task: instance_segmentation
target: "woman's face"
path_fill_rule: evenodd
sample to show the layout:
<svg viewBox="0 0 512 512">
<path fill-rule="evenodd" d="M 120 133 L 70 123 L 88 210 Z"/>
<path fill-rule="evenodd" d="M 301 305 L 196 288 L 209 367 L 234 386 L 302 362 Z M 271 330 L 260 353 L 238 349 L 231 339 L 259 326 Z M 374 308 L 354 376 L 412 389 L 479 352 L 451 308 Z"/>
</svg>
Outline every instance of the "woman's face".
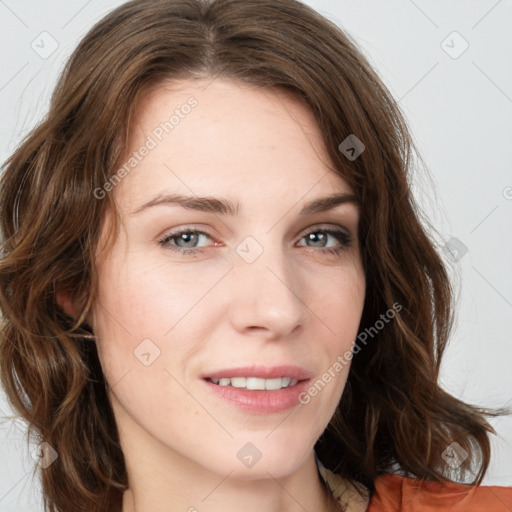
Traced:
<svg viewBox="0 0 512 512">
<path fill-rule="evenodd" d="M 268 478 L 267 470 L 275 477 L 290 474 L 304 462 L 335 411 L 349 372 L 349 363 L 339 364 L 339 358 L 353 347 L 363 307 L 365 283 L 357 234 L 359 212 L 347 183 L 330 169 L 319 129 L 306 107 L 281 94 L 219 80 L 210 84 L 188 81 L 163 86 L 144 98 L 133 129 L 124 173 L 104 191 L 115 194 L 124 224 L 110 251 L 98 252 L 99 295 L 93 309 L 92 326 L 98 338 L 98 352 L 110 390 L 123 448 L 182 464 L 240 478 Z M 330 209 L 305 207 L 311 203 L 334 195 L 348 196 Z M 171 201 L 172 196 L 189 196 L 188 206 Z M 107 215 L 100 242 L 104 241 L 112 217 Z M 229 201 L 235 211 L 230 212 L 223 201 Z"/>
</svg>

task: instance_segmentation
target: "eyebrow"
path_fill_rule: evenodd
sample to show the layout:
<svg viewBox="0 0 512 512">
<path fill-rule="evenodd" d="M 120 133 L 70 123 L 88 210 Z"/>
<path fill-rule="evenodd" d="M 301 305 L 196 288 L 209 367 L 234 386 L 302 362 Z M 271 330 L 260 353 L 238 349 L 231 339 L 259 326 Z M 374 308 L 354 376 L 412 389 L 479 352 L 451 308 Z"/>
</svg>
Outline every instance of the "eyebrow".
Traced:
<svg viewBox="0 0 512 512">
<path fill-rule="evenodd" d="M 186 209 L 204 211 L 217 214 L 233 216 L 238 215 L 241 209 L 239 202 L 233 202 L 225 198 L 190 196 L 179 194 L 160 194 L 142 205 L 132 212 L 131 215 L 137 215 L 152 207 L 160 205 L 179 205 Z M 339 193 L 328 196 L 315 199 L 305 204 L 299 213 L 299 217 L 329 210 L 339 205 L 347 203 L 351 203 L 360 204 L 355 195 L 343 193 Z"/>
</svg>

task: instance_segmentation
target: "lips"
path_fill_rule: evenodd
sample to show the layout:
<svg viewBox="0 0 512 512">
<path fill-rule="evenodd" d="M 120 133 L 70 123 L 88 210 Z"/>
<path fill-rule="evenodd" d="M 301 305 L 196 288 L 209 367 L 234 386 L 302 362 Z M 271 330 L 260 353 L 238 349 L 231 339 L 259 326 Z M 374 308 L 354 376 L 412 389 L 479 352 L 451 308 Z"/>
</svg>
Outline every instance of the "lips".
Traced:
<svg viewBox="0 0 512 512">
<path fill-rule="evenodd" d="M 201 381 L 204 385 L 206 390 L 221 403 L 230 408 L 234 408 L 245 413 L 260 415 L 274 414 L 281 413 L 301 404 L 300 396 L 304 394 L 310 384 L 309 379 L 299 381 L 294 385 L 275 390 L 256 390 L 226 386 L 221 386 L 212 382 L 208 378 Z"/>
<path fill-rule="evenodd" d="M 314 374 L 304 368 L 293 365 L 280 365 L 276 366 L 250 365 L 251 366 L 228 368 L 219 370 L 215 370 L 201 376 L 201 378 L 211 380 L 216 379 L 238 377 L 253 377 L 262 379 L 285 378 L 297 379 L 298 382 L 312 378 Z"/>
</svg>

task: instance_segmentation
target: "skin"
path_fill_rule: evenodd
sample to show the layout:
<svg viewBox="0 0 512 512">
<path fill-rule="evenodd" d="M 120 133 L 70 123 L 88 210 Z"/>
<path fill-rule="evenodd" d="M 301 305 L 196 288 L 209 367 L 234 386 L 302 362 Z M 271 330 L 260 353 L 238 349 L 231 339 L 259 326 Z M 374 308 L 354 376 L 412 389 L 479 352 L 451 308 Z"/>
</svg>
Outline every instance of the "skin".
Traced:
<svg viewBox="0 0 512 512">
<path fill-rule="evenodd" d="M 167 82 L 146 96 L 140 106 L 131 136 L 129 154 L 143 145 L 150 133 L 192 95 L 199 103 L 110 193 L 115 193 L 124 224 L 119 237 L 108 251 L 103 248 L 112 218 L 106 214 L 97 257 L 100 288 L 90 321 L 98 340 L 99 356 L 109 388 L 129 477 L 129 490 L 124 493 L 123 512 L 236 511 L 296 512 L 305 510 L 328 511 L 326 494 L 317 474 L 312 448 L 333 415 L 347 380 L 348 364 L 311 402 L 280 413 L 256 414 L 238 409 L 214 396 L 199 377 L 208 371 L 257 363 L 262 365 L 293 364 L 309 369 L 317 379 L 346 351 L 352 349 L 364 304 L 365 280 L 357 237 L 358 205 L 348 202 L 328 211 L 300 218 L 297 213 L 306 202 L 338 192 L 351 193 L 349 186 L 330 166 L 318 126 L 307 108 L 287 95 L 219 79 L 212 83 L 196 81 Z M 162 192 L 227 198 L 240 203 L 241 213 L 233 217 L 163 203 L 132 216 L 137 208 Z M 204 250 L 198 254 L 177 254 L 156 242 L 182 227 L 201 229 L 207 233 L 181 247 Z M 348 248 L 330 234 L 323 244 L 304 237 L 328 227 L 349 230 L 354 240 Z M 264 249 L 256 260 L 248 264 L 235 249 L 249 235 Z M 147 367 L 133 353 L 145 338 L 158 347 L 160 355 Z M 255 445 L 263 457 L 249 469 L 237 458 L 237 453 L 248 441 Z M 338 255 L 322 253 L 324 247 L 343 247 Z M 178 249 L 180 236 L 167 243 Z M 365 510 L 354 502 L 349 510 Z"/>
</svg>

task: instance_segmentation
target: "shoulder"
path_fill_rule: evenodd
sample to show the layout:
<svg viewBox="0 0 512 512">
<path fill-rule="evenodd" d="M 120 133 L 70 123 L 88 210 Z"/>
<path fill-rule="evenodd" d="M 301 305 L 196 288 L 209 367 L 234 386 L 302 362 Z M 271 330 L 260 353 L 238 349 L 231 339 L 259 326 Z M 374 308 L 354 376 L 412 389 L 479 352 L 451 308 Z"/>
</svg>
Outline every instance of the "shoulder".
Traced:
<svg viewBox="0 0 512 512">
<path fill-rule="evenodd" d="M 450 482 L 441 483 L 404 477 L 400 475 L 390 474 L 382 474 L 374 481 L 375 489 L 372 495 L 367 512 L 388 512 L 392 511 L 409 512 L 432 512 L 440 510 L 449 510 L 455 512 L 507 512 L 512 510 L 512 487 L 490 486 L 473 486 Z"/>
</svg>

